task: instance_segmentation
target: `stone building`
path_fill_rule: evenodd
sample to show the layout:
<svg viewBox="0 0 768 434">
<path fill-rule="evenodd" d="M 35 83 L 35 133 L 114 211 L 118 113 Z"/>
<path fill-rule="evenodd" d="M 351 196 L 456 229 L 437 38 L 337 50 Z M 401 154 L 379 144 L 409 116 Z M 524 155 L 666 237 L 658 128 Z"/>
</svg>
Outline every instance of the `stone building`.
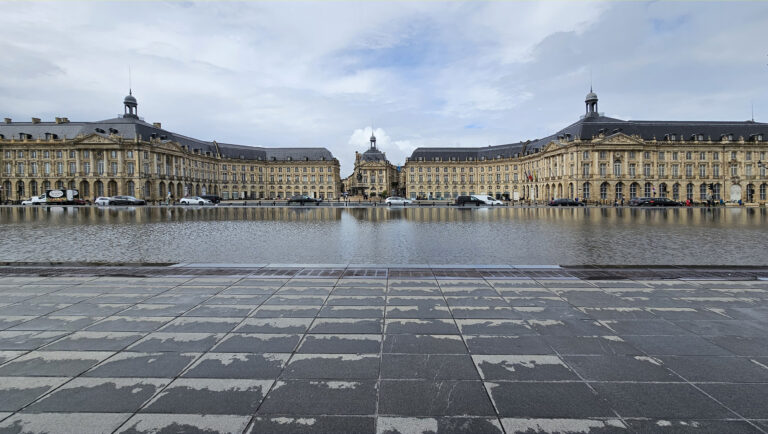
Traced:
<svg viewBox="0 0 768 434">
<path fill-rule="evenodd" d="M 711 197 L 717 200 L 763 204 L 767 202 L 768 180 L 766 176 L 768 124 L 751 121 L 731 122 L 685 121 L 628 121 L 607 117 L 598 111 L 598 96 L 592 90 L 585 99 L 586 113 L 578 121 L 545 138 L 497 146 L 452 148 L 416 148 L 403 167 L 403 184 L 409 197 L 453 198 L 459 195 L 487 193 L 498 198 L 544 201 L 554 198 L 577 198 L 591 202 L 606 203 L 637 197 L 661 196 L 683 201 L 688 198 L 698 202 Z"/>
<path fill-rule="evenodd" d="M 351 196 L 356 197 L 384 197 L 399 193 L 399 178 L 398 169 L 386 159 L 386 154 L 377 148 L 375 134 L 370 137 L 370 148 L 361 154 L 356 151 L 353 173 L 342 181 L 346 192 Z"/>
<path fill-rule="evenodd" d="M 32 118 L 31 122 L 14 122 L 6 117 L 0 129 L 0 200 L 21 200 L 53 188 L 79 189 L 81 197 L 92 199 L 99 196 L 129 195 L 150 200 L 163 200 L 170 192 L 176 199 L 189 195 L 213 194 L 229 199 L 283 198 L 296 194 L 325 198 L 337 198 L 340 192 L 339 162 L 326 148 L 270 148 L 238 145 L 199 140 L 163 129 L 160 123 L 150 124 L 139 118 L 137 99 L 130 93 L 124 100 L 124 114 L 117 118 L 93 122 L 71 122 L 66 118 L 56 118 L 54 122 L 43 122 L 38 118 Z"/>
</svg>

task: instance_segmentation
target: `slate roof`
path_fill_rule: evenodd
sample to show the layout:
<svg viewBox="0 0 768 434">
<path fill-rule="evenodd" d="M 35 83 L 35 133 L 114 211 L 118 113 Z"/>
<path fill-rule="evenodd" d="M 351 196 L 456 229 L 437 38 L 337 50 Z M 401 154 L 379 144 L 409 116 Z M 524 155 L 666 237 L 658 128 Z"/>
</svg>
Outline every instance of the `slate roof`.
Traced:
<svg viewBox="0 0 768 434">
<path fill-rule="evenodd" d="M 140 119 L 129 117 L 119 117 L 113 119 L 91 122 L 69 122 L 65 123 L 45 122 L 36 123 L 30 122 L 24 122 L 0 123 L 0 133 L 5 139 L 20 138 L 20 134 L 29 134 L 32 139 L 45 138 L 46 133 L 54 134 L 60 139 L 64 138 L 71 139 L 81 135 L 97 134 L 107 138 L 111 134 L 115 134 L 129 140 L 133 140 L 137 137 L 146 141 L 150 139 L 154 133 L 160 140 L 176 142 L 183 146 L 188 146 L 190 150 L 198 150 L 202 153 L 210 152 L 216 156 L 216 144 L 212 141 L 206 141 L 193 138 L 157 127 Z M 332 154 L 328 149 L 320 147 L 311 148 L 307 147 L 271 148 L 222 143 L 218 143 L 219 152 L 226 158 L 240 158 L 256 160 L 276 160 L 280 161 L 291 160 L 298 161 L 307 160 L 314 161 L 334 159 Z"/>
<path fill-rule="evenodd" d="M 609 135 L 619 133 L 638 136 L 645 140 L 667 140 L 667 136 L 676 135 L 676 141 L 689 140 L 696 135 L 703 135 L 705 140 L 711 139 L 716 142 L 724 135 L 732 134 L 736 141 L 740 136 L 747 140 L 756 135 L 762 134 L 764 138 L 768 137 L 768 123 L 748 121 L 651 121 L 623 120 L 602 116 L 585 117 L 553 134 L 543 138 L 529 141 L 483 147 L 464 147 L 416 148 L 411 155 L 410 160 L 421 158 L 426 161 L 431 161 L 438 156 L 443 162 L 453 159 L 464 161 L 470 158 L 480 160 L 484 157 L 488 159 L 513 157 L 517 154 L 539 150 L 552 141 L 573 139 L 590 140 L 600 134 Z"/>
<path fill-rule="evenodd" d="M 361 156 L 361 161 L 386 161 L 386 157 L 385 154 L 377 149 L 370 148 L 364 152 Z"/>
</svg>

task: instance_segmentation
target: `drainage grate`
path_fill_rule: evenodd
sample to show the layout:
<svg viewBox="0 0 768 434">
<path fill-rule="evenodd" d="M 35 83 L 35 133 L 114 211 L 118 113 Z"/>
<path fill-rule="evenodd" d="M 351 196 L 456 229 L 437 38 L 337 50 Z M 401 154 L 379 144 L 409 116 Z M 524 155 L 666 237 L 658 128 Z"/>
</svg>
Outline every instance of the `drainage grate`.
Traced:
<svg viewBox="0 0 768 434">
<path fill-rule="evenodd" d="M 361 269 L 346 269 L 343 274 L 343 278 L 388 278 L 388 270 L 385 268 L 379 268 L 373 269 L 369 268 Z"/>
</svg>

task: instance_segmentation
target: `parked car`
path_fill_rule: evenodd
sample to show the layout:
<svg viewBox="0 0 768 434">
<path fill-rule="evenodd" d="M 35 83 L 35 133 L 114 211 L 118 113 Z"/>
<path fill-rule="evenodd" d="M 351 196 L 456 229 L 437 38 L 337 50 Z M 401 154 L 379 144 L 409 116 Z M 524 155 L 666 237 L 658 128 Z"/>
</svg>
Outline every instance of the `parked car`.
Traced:
<svg viewBox="0 0 768 434">
<path fill-rule="evenodd" d="M 562 198 L 558 199 L 554 199 L 547 204 L 550 206 L 586 206 L 584 202 L 580 202 L 573 199 L 567 198 Z"/>
<path fill-rule="evenodd" d="M 653 206 L 682 206 L 682 203 L 665 197 L 660 197 L 656 198 L 653 198 Z"/>
<path fill-rule="evenodd" d="M 216 195 L 202 195 L 198 197 L 200 197 L 204 199 L 206 199 L 210 201 L 214 204 L 217 204 L 221 202 L 222 200 L 222 198 Z"/>
<path fill-rule="evenodd" d="M 25 206 L 30 205 L 34 205 L 37 203 L 34 201 L 35 197 L 32 198 L 27 200 L 22 201 L 21 204 L 21 205 Z"/>
<path fill-rule="evenodd" d="M 478 206 L 479 205 L 486 205 L 486 202 L 474 196 L 457 196 L 455 203 L 457 206 L 472 205 Z"/>
<path fill-rule="evenodd" d="M 93 204 L 97 205 L 102 206 L 111 204 L 110 203 L 110 197 L 97 197 Z"/>
<path fill-rule="evenodd" d="M 132 196 L 115 196 L 108 198 L 108 205 L 129 205 L 133 206 L 140 205 L 146 205 L 146 201 L 136 198 Z"/>
<path fill-rule="evenodd" d="M 412 201 L 408 199 L 401 197 L 393 196 L 385 199 L 385 203 L 389 205 L 407 205 L 412 203 Z"/>
<path fill-rule="evenodd" d="M 318 204 L 322 202 L 322 199 L 313 198 L 305 195 L 293 195 L 287 202 L 288 204 L 293 203 L 300 203 L 298 204 L 303 205 L 306 203 L 311 203 Z"/>
<path fill-rule="evenodd" d="M 629 203 L 630 206 L 683 206 L 680 202 L 675 201 L 668 198 L 660 197 L 638 197 L 630 200 Z"/>
<path fill-rule="evenodd" d="M 185 205 L 208 205 L 212 204 L 212 201 L 202 197 L 196 196 L 188 196 L 190 197 L 185 197 L 181 199 L 180 200 L 180 204 Z"/>
</svg>

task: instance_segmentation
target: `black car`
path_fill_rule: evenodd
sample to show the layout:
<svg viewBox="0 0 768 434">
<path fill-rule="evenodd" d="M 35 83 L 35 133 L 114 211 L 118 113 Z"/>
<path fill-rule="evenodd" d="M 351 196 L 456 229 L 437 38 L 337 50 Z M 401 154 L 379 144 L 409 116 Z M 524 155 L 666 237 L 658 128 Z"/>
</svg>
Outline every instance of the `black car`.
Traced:
<svg viewBox="0 0 768 434">
<path fill-rule="evenodd" d="M 114 196 L 109 199 L 109 205 L 130 205 L 134 206 L 139 205 L 146 205 L 146 201 L 136 198 L 132 196 Z"/>
<path fill-rule="evenodd" d="M 668 198 L 660 197 L 637 197 L 630 200 L 629 203 L 630 206 L 679 206 L 683 205 L 680 202 L 674 201 Z"/>
<path fill-rule="evenodd" d="M 549 202 L 548 205 L 551 206 L 586 206 L 584 202 L 580 202 L 573 199 L 566 198 L 563 198 L 559 199 L 555 199 Z"/>
<path fill-rule="evenodd" d="M 216 204 L 220 203 L 222 200 L 222 198 L 216 195 L 202 195 L 198 197 L 200 197 L 211 201 L 211 203 Z"/>
<path fill-rule="evenodd" d="M 656 198 L 653 198 L 653 206 L 682 206 L 682 203 L 665 197 L 660 197 Z"/>
<path fill-rule="evenodd" d="M 317 205 L 322 202 L 322 199 L 318 199 L 314 198 L 304 195 L 293 195 L 287 202 L 288 204 L 293 203 L 300 203 L 298 204 L 303 205 L 306 203 L 313 203 Z"/>
<path fill-rule="evenodd" d="M 455 204 L 458 206 L 469 205 L 473 205 L 477 206 L 480 205 L 485 205 L 486 203 L 477 198 L 473 196 L 458 196 L 456 199 Z"/>
</svg>

